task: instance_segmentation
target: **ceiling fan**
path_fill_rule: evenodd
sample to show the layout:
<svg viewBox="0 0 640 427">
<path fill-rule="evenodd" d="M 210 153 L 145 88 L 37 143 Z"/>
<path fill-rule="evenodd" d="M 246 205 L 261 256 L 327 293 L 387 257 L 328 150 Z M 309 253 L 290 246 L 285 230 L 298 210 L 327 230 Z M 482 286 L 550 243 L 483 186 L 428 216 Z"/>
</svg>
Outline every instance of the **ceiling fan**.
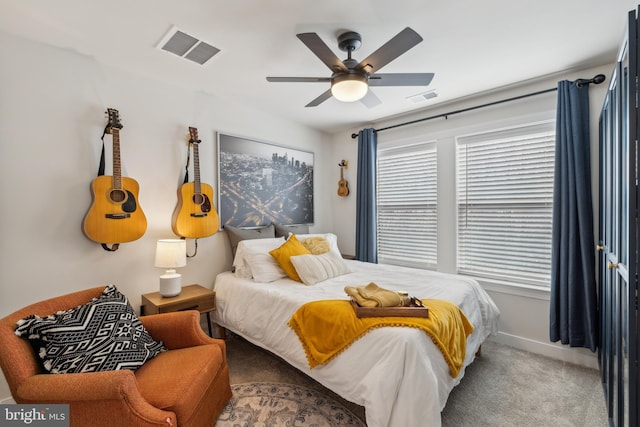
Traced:
<svg viewBox="0 0 640 427">
<path fill-rule="evenodd" d="M 316 107 L 332 96 L 341 101 L 350 102 L 359 100 L 369 108 L 375 107 L 381 103 L 380 99 L 370 90 L 368 86 L 428 86 L 433 78 L 434 73 L 391 73 L 381 74 L 377 73 L 380 69 L 422 41 L 422 37 L 412 29 L 407 27 L 366 58 L 358 63 L 352 56 L 352 52 L 358 49 L 361 45 L 361 34 L 351 31 L 341 34 L 338 38 L 338 46 L 340 50 L 347 52 L 348 57 L 342 62 L 316 33 L 301 33 L 296 36 L 334 73 L 329 77 L 267 77 L 268 82 L 330 82 L 332 87 L 310 102 L 304 107 Z"/>
</svg>

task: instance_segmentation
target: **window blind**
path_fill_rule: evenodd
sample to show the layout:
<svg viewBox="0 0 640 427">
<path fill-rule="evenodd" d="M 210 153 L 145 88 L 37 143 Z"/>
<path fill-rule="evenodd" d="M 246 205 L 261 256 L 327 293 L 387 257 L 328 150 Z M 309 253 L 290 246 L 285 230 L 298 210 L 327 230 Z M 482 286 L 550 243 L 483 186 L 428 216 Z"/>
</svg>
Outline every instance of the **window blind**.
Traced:
<svg viewBox="0 0 640 427">
<path fill-rule="evenodd" d="M 457 160 L 458 250 L 457 268 L 459 273 L 485 277 L 549 288 L 555 139 L 555 121 L 550 121 L 457 138 L 456 155 Z"/>
<path fill-rule="evenodd" d="M 383 263 L 435 269 L 437 261 L 437 157 L 435 142 L 430 142 L 378 150 L 377 199 L 378 261 Z"/>
</svg>

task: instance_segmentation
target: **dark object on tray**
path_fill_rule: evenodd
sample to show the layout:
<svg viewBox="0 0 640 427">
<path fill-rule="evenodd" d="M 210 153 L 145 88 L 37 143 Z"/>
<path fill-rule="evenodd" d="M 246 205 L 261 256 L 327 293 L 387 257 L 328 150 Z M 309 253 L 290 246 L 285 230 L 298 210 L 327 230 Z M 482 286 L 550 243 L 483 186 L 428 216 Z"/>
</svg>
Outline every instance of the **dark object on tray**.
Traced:
<svg viewBox="0 0 640 427">
<path fill-rule="evenodd" d="M 392 307 L 361 307 L 355 300 L 351 299 L 350 302 L 358 318 L 373 317 L 413 317 L 428 318 L 428 307 L 421 305 L 400 306 Z M 422 304 L 420 300 L 411 298 L 415 305 L 415 300 Z"/>
</svg>

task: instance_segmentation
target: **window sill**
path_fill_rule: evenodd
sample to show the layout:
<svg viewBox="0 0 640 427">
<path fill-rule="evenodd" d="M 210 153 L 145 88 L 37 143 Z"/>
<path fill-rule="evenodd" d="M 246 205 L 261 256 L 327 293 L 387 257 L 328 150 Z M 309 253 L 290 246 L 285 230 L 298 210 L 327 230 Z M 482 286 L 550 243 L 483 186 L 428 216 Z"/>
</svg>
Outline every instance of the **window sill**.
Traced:
<svg viewBox="0 0 640 427">
<path fill-rule="evenodd" d="M 484 289 L 488 291 L 524 297 L 533 298 L 550 301 L 550 288 L 543 288 L 538 286 L 528 285 L 524 284 L 497 280 L 472 276 L 467 276 L 478 281 Z"/>
</svg>

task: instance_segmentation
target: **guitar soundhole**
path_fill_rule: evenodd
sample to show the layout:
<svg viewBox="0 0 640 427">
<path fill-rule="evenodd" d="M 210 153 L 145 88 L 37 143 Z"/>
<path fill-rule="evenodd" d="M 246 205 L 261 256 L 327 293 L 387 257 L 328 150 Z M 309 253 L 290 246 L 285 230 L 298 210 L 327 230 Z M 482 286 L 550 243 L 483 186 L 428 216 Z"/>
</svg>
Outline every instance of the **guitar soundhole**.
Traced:
<svg viewBox="0 0 640 427">
<path fill-rule="evenodd" d="M 200 193 L 195 193 L 193 196 L 193 200 L 194 204 L 199 205 L 202 212 L 207 213 L 211 211 L 211 203 L 208 196 L 206 194 Z"/>
<path fill-rule="evenodd" d="M 203 194 L 201 193 L 194 193 L 193 198 L 193 200 L 194 204 L 199 205 L 200 205 L 204 202 L 205 198 Z"/>
<path fill-rule="evenodd" d="M 125 201 L 127 197 L 125 191 L 120 189 L 112 189 L 111 191 L 110 189 L 109 197 L 112 202 L 117 203 L 121 203 Z"/>
</svg>

